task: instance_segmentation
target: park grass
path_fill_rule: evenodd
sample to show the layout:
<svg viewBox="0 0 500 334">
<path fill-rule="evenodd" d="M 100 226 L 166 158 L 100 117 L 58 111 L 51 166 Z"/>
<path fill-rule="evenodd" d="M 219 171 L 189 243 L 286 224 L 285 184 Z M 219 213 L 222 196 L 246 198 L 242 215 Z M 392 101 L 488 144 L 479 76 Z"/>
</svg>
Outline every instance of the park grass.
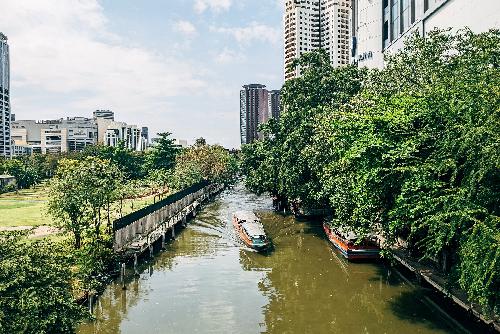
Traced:
<svg viewBox="0 0 500 334">
<path fill-rule="evenodd" d="M 32 188 L 20 190 L 17 192 L 13 192 L 0 195 L 0 227 L 32 226 L 47 225 L 52 225 L 52 219 L 47 211 L 47 189 L 46 184 L 41 184 Z"/>
<path fill-rule="evenodd" d="M 47 183 L 42 183 L 34 187 L 0 195 L 0 228 L 5 227 L 33 226 L 46 225 L 53 225 L 53 219 L 48 212 L 47 206 L 48 198 L 48 192 Z M 132 212 L 154 203 L 154 197 L 153 195 L 135 199 L 128 199 L 123 202 L 123 216 Z M 118 211 L 118 202 L 114 206 Z M 114 215 L 116 219 L 118 214 Z"/>
</svg>

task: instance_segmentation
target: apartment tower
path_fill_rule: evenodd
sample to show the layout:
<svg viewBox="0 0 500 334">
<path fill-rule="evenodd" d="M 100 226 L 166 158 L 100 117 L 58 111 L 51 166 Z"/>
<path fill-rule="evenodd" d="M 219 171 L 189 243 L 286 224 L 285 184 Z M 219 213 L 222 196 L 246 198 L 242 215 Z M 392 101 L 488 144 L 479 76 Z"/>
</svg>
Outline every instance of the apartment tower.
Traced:
<svg viewBox="0 0 500 334">
<path fill-rule="evenodd" d="M 286 0 L 285 4 L 284 25 L 284 58 L 285 70 L 284 72 L 285 80 L 300 76 L 300 68 L 291 68 L 292 61 L 301 56 L 303 53 L 322 48 L 328 53 L 331 63 L 334 67 L 350 64 L 350 26 L 351 0 Z"/>
<path fill-rule="evenodd" d="M 269 119 L 269 109 L 268 111 L 269 101 L 268 92 L 265 85 L 259 84 L 250 84 L 244 86 L 240 93 L 240 132 L 241 144 L 248 144 L 262 137 L 258 132 L 258 125 L 264 123 Z"/>
<path fill-rule="evenodd" d="M 7 43 L 7 37 L 0 32 L 0 157 L 11 157 L 11 135 L 10 124 L 11 120 L 10 99 L 9 97 L 10 93 L 9 89 L 10 77 L 9 51 L 9 47 Z"/>
</svg>

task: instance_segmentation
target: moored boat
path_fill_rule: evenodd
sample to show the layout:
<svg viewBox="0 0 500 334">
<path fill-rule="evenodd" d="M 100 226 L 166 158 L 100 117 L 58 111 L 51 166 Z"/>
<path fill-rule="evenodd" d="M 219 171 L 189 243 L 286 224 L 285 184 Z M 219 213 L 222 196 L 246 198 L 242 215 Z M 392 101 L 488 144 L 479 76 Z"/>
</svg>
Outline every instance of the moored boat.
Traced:
<svg viewBox="0 0 500 334">
<path fill-rule="evenodd" d="M 333 228 L 326 222 L 323 225 L 324 230 L 329 239 L 336 248 L 341 252 L 343 256 L 349 260 L 357 260 L 378 259 L 380 256 L 380 246 L 378 240 L 372 236 L 367 236 L 361 237 L 352 232 L 345 232 L 341 230 Z"/>
<path fill-rule="evenodd" d="M 256 250 L 261 251 L 266 249 L 270 247 L 270 242 L 266 234 L 262 224 L 260 220 L 253 212 L 249 211 L 239 211 L 234 213 L 232 221 L 234 226 L 238 233 L 240 238 L 247 246 Z"/>
</svg>

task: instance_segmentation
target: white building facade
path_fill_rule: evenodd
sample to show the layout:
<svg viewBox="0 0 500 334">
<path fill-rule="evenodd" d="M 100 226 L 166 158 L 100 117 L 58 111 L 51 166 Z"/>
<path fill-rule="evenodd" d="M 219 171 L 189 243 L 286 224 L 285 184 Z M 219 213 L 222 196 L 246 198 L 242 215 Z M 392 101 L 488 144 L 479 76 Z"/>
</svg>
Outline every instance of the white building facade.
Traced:
<svg viewBox="0 0 500 334">
<path fill-rule="evenodd" d="M 38 121 L 32 120 L 21 120 L 12 122 L 12 139 L 14 143 L 14 155 L 24 155 L 34 153 L 49 154 L 47 153 L 56 154 L 69 152 L 82 151 L 85 147 L 97 144 L 97 126 L 93 119 L 81 117 L 68 117 L 67 119 L 49 120 Z"/>
<path fill-rule="evenodd" d="M 7 43 L 7 37 L 0 32 L 0 157 L 11 157 L 12 153 L 11 132 L 11 122 L 10 89 L 10 74 L 9 51 L 9 46 Z"/>
<path fill-rule="evenodd" d="M 108 110 L 99 110 L 94 113 L 93 118 L 77 117 L 69 117 L 65 119 L 47 120 L 20 120 L 12 122 L 12 140 L 14 144 L 13 151 L 13 156 L 27 155 L 35 153 L 48 154 L 54 154 L 83 151 L 88 146 L 100 144 L 110 146 L 118 146 L 122 141 L 126 148 L 135 151 L 144 151 L 147 147 L 147 140 L 142 135 L 141 128 L 121 122 L 114 121 L 114 113 Z"/>
<path fill-rule="evenodd" d="M 346 65 L 350 62 L 350 26 L 351 0 L 285 0 L 284 29 L 284 62 L 285 66 L 284 73 L 285 80 L 300 76 L 300 68 L 292 69 L 291 65 L 294 59 L 298 58 L 304 53 L 321 48 L 326 50 L 330 58 L 331 63 L 334 67 Z"/>
<path fill-rule="evenodd" d="M 444 29 L 451 28 L 455 30 L 467 27 L 477 33 L 500 27 L 500 0 L 482 0 L 478 1 L 466 0 L 355 0 L 353 4 L 352 18 L 354 35 L 352 46 L 353 61 L 359 65 L 371 68 L 382 68 L 384 64 L 383 55 L 394 53 L 404 47 L 404 42 L 413 32 L 417 32 L 422 36 L 436 28 Z"/>
</svg>

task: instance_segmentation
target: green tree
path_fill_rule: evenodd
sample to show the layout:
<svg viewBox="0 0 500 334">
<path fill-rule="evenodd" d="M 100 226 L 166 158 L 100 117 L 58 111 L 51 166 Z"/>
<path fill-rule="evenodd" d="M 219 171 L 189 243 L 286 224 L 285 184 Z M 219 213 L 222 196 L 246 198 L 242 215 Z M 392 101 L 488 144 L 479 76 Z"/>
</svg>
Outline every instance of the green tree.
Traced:
<svg viewBox="0 0 500 334">
<path fill-rule="evenodd" d="M 45 240 L 38 240 L 27 242 L 23 235 L 12 233 L 0 232 L 0 333 L 74 333 L 78 323 L 85 318 L 88 312 L 85 308 L 75 303 L 72 293 L 72 281 L 74 277 L 67 252 L 62 245 Z"/>
<path fill-rule="evenodd" d="M 226 149 L 219 145 L 195 145 L 185 150 L 177 156 L 176 165 L 174 172 L 174 176 L 181 177 L 188 177 L 192 182 L 201 178 L 213 182 L 232 183 L 237 169 L 235 158 L 231 156 Z"/>
<path fill-rule="evenodd" d="M 83 181 L 85 175 L 80 168 L 80 162 L 76 160 L 64 159 L 60 161 L 56 174 L 50 183 L 48 208 L 50 213 L 55 219 L 57 226 L 72 234 L 74 239 L 74 248 L 79 249 L 81 245 L 83 234 L 89 226 L 89 209 L 86 204 L 87 190 Z"/>
<path fill-rule="evenodd" d="M 174 167 L 175 162 L 175 158 L 179 150 L 174 143 L 174 139 L 170 138 L 171 133 L 168 132 L 164 133 L 157 133 L 158 137 L 153 146 L 147 153 L 146 158 L 146 169 L 148 172 L 154 169 L 170 169 Z"/>
<path fill-rule="evenodd" d="M 60 161 L 55 177 L 51 180 L 49 194 L 49 211 L 54 217 L 60 227 L 73 234 L 76 248 L 80 248 L 84 234 L 93 226 L 92 233 L 96 240 L 100 238 L 103 214 L 107 220 L 108 231 L 111 227 L 111 205 L 121 197 L 120 188 L 123 177 L 121 172 L 115 164 L 108 160 L 104 160 L 91 156 L 81 160 L 64 159 Z"/>
<path fill-rule="evenodd" d="M 83 153 L 84 156 L 93 156 L 105 160 L 109 160 L 116 164 L 122 172 L 125 178 L 130 179 L 138 179 L 144 176 L 145 173 L 144 168 L 144 155 L 140 152 L 135 152 L 125 146 L 124 142 L 120 140 L 118 146 L 108 146 L 102 145 L 88 146 Z"/>
</svg>

